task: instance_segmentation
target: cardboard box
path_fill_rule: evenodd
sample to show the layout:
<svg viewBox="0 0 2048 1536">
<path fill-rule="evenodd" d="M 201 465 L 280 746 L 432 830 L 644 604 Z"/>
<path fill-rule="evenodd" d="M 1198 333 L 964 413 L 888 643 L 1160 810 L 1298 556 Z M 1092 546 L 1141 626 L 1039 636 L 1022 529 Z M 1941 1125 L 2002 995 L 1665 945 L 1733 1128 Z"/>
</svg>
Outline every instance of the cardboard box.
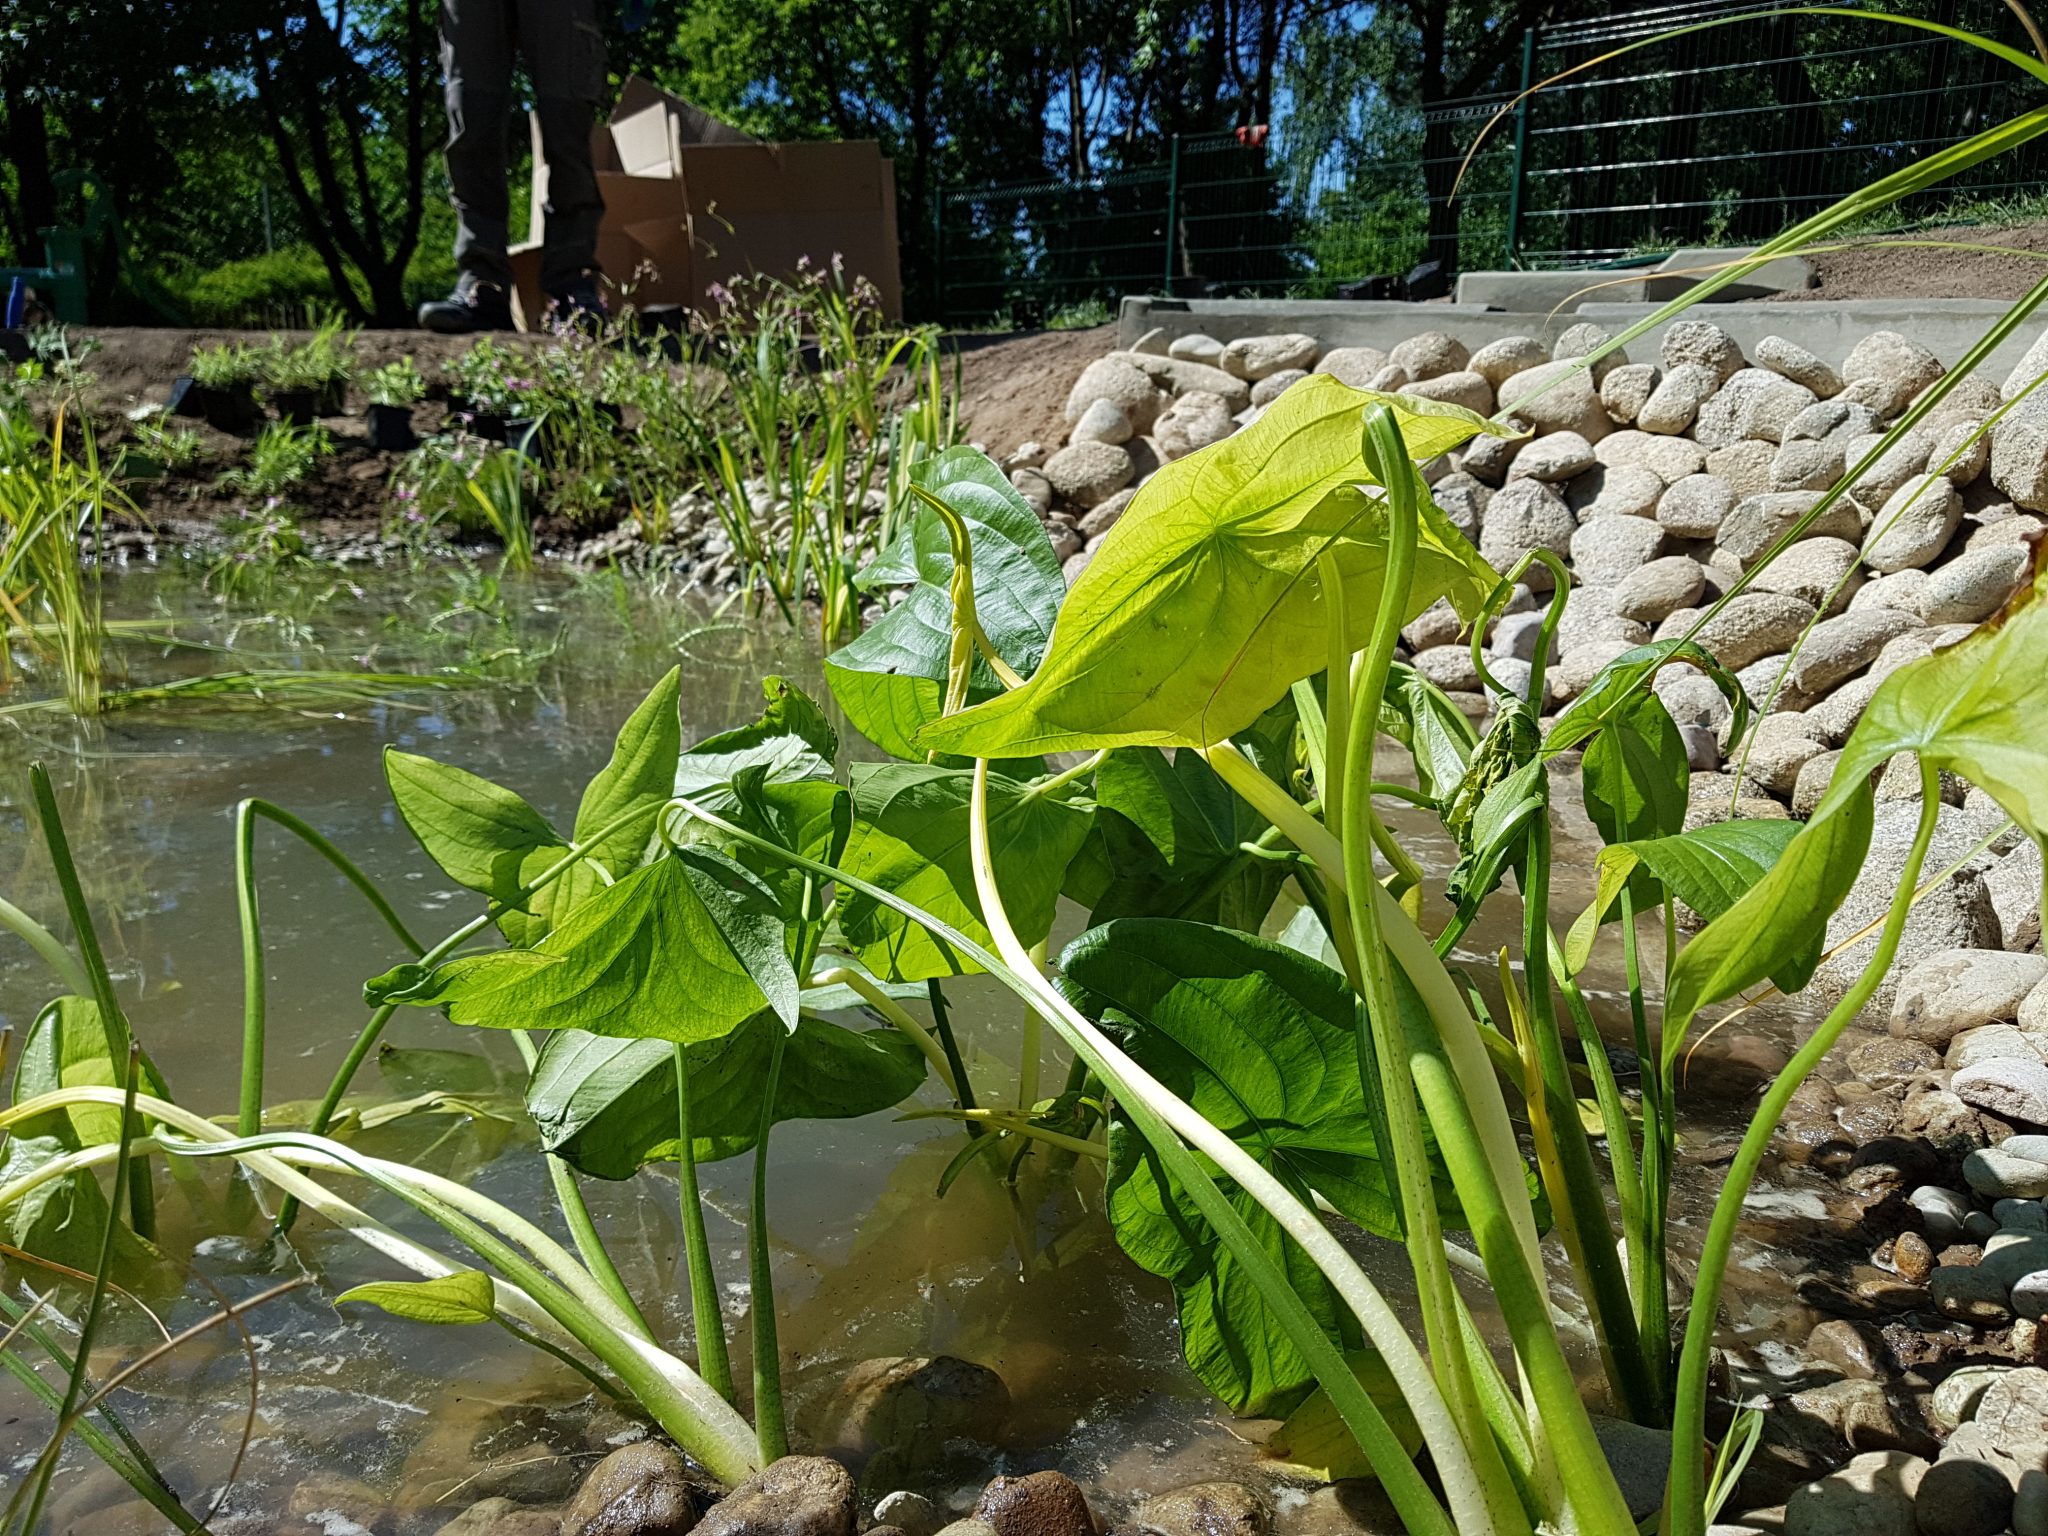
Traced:
<svg viewBox="0 0 2048 1536">
<path fill-rule="evenodd" d="M 752 272 L 789 277 L 805 257 L 814 270 L 839 258 L 849 278 L 860 275 L 875 285 L 885 316 L 900 316 L 901 292 L 893 166 L 874 141 L 764 143 L 638 77 L 629 78 L 610 120 L 593 133 L 593 158 L 606 207 L 597 256 L 610 281 L 625 288 L 633 305 L 707 306 L 712 286 Z M 541 314 L 540 267 L 547 169 L 536 121 L 532 126 L 534 175 L 528 241 L 511 251 L 521 326 Z"/>
</svg>

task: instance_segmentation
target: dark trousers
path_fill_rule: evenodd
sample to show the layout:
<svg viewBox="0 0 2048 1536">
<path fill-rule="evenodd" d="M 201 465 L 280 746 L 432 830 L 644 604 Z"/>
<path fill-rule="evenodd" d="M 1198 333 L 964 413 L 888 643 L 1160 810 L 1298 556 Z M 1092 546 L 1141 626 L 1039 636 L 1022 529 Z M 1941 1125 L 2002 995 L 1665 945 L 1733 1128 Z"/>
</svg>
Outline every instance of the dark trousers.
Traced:
<svg viewBox="0 0 2048 1536">
<path fill-rule="evenodd" d="M 532 81 L 548 173 L 542 287 L 555 292 L 595 265 L 595 248 L 603 206 L 592 165 L 590 137 L 605 86 L 605 46 L 595 18 L 595 0 L 442 0 L 440 29 L 449 134 L 446 157 L 458 225 L 455 254 L 459 271 L 508 289 L 513 281 L 508 260 L 508 131 L 512 110 L 512 75 L 515 50 L 523 57 Z"/>
</svg>

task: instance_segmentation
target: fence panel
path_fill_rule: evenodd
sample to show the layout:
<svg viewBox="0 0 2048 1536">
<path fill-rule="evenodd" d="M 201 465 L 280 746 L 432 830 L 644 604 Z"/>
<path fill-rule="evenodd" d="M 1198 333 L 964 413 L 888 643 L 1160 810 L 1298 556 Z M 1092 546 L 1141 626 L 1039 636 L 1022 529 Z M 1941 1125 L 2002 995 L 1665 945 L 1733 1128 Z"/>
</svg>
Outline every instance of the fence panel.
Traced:
<svg viewBox="0 0 2048 1536">
<path fill-rule="evenodd" d="M 1928 31 L 1872 17 L 1780 14 L 1745 0 L 1696 0 L 1541 30 L 1532 62 L 1537 80 L 1672 29 L 1729 19 L 1671 41 L 1649 43 L 1539 92 L 1528 104 L 1523 202 L 1514 245 L 1521 265 L 1562 267 L 1613 261 L 1681 246 L 1755 243 L 1881 177 L 2035 105 L 2030 80 L 1981 51 Z M 2048 167 L 2048 150 L 2028 145 L 1904 205 L 1903 216 L 1924 218 L 1959 200 L 1990 202 L 2037 190 Z M 2028 49 L 2018 23 L 1998 0 L 1887 0 L 1893 12 L 1970 28 Z"/>
<path fill-rule="evenodd" d="M 1055 179 L 943 191 L 935 209 L 939 318 L 952 323 L 1039 323 L 1061 306 L 1116 299 L 1126 292 L 1170 292 L 1186 296 L 1328 297 L 1344 282 L 1407 270 L 1432 249 L 1432 205 L 1459 264 L 1496 265 L 1504 255 L 1512 169 L 1511 139 L 1500 134 L 1476 161 L 1455 207 L 1430 194 L 1455 182 L 1466 146 L 1499 102 L 1460 102 L 1416 118 L 1401 155 L 1335 151 L 1304 177 L 1291 176 L 1274 146 L 1227 134 L 1180 137 L 1161 161 L 1081 180 Z"/>
<path fill-rule="evenodd" d="M 1222 135 L 1176 140 L 1167 158 L 1081 181 L 1059 179 L 943 192 L 936 208 L 940 319 L 1040 323 L 1059 306 L 1162 290 L 1184 296 L 1330 297 L 1344 284 L 1437 258 L 1450 270 L 1620 264 L 1683 246 L 1753 244 L 1889 173 L 2033 107 L 2033 81 L 1976 48 L 1880 17 L 1775 13 L 1769 0 L 1681 0 L 1593 20 L 1544 27 L 1527 38 L 1526 70 L 1538 82 L 1599 58 L 1593 69 L 1539 90 L 1466 161 L 1467 152 L 1507 97 L 1472 98 L 1422 111 L 1370 142 L 1339 143 L 1305 173 L 1292 173 L 1272 146 Z M 1994 214 L 2002 201 L 2037 198 L 2048 177 L 2048 142 L 2036 141 L 1903 203 L 1895 221 L 1925 220 L 1956 205 Z M 2031 52 L 2019 23 L 1999 0 L 1886 0 L 1892 12 L 1978 31 Z M 1717 22 L 1667 42 L 1652 38 Z"/>
</svg>

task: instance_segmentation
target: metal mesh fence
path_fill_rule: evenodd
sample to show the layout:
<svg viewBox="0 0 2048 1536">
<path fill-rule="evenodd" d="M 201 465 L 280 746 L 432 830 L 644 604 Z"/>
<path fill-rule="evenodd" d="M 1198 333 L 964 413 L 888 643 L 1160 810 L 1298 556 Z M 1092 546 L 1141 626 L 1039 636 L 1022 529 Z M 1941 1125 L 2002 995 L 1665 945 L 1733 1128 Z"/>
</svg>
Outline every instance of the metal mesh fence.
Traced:
<svg viewBox="0 0 2048 1536">
<path fill-rule="evenodd" d="M 2034 106 L 2028 78 L 1979 50 L 1930 31 L 1872 17 L 1778 13 L 1761 0 L 1689 0 L 1534 31 L 1525 39 L 1525 78 L 1535 84 L 1634 42 L 1726 17 L 1727 23 L 1644 46 L 1538 92 L 1487 137 L 1451 200 L 1460 163 L 1504 97 L 1443 103 L 1363 142 L 1337 144 L 1306 176 L 1290 175 L 1272 146 L 1226 135 L 1176 140 L 1164 158 L 1081 180 L 1057 179 L 942 191 L 934 210 L 936 317 L 951 322 L 1041 323 L 1061 308 L 1143 291 L 1193 296 L 1326 297 L 1371 274 L 1400 273 L 1430 255 L 1456 270 L 1621 263 L 1688 245 L 1754 244 L 1858 188 Z M 1984 162 L 1900 207 L 1905 218 L 2002 210 L 1999 204 L 2036 197 L 2048 180 L 2048 142 Z M 1973 30 L 2030 52 L 2018 22 L 2000 0 L 1887 0 L 1887 12 Z"/>
<path fill-rule="evenodd" d="M 1530 69 L 1538 82 L 1630 43 L 1723 17 L 1729 22 L 1639 48 L 1535 94 L 1527 104 L 1515 250 L 1522 265 L 1583 265 L 1684 246 L 1755 243 L 1867 184 L 2034 106 L 2029 79 L 1980 50 L 1931 31 L 1869 17 L 1773 13 L 1768 5 L 1718 2 L 1666 5 L 1597 21 L 1545 28 L 1531 40 Z M 1983 164 L 1904 205 L 1904 215 L 1924 217 L 1961 202 L 1992 203 L 2037 191 L 2048 168 L 2048 150 L 2030 146 Z M 1998 0 L 1888 0 L 1889 12 L 1967 28 L 2026 48 L 2018 23 Z"/>
<path fill-rule="evenodd" d="M 1039 323 L 1063 306 L 1114 300 L 1124 292 L 1167 292 L 1189 296 L 1328 297 L 1347 281 L 1411 268 L 1429 247 L 1431 190 L 1455 180 L 1466 146 L 1499 102 L 1490 98 L 1416 116 L 1408 154 L 1334 152 L 1304 178 L 1290 175 L 1271 144 L 1243 142 L 1233 134 L 1176 139 L 1165 160 L 1081 180 L 1051 179 L 941 192 L 935 214 L 937 313 L 943 321 Z M 1512 144 L 1503 134 L 1476 160 L 1447 224 L 1465 265 L 1495 265 L 1504 255 L 1512 164 Z"/>
</svg>

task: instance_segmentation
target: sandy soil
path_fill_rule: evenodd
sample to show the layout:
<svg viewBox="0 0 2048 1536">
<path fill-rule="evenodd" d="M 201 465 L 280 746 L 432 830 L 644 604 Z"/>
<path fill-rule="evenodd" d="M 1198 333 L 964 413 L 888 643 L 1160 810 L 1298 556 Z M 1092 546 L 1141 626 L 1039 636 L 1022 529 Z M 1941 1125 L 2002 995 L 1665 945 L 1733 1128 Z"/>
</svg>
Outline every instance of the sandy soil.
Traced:
<svg viewBox="0 0 2048 1536">
<path fill-rule="evenodd" d="M 1911 298 L 2017 299 L 2048 273 L 2048 223 L 2005 228 L 1955 227 L 1872 238 L 1851 248 L 1809 255 L 1821 282 L 1815 289 L 1782 296 L 1787 301 Z M 1953 250 L 1954 243 L 1998 247 L 2015 253 Z"/>
</svg>

